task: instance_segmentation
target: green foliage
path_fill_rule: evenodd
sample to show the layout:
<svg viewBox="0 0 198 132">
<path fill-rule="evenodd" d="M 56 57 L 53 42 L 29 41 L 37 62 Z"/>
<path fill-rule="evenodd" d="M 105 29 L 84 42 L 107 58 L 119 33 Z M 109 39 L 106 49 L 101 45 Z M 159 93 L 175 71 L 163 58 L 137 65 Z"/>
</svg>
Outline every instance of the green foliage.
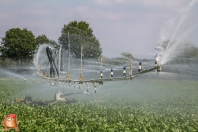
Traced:
<svg viewBox="0 0 198 132">
<path fill-rule="evenodd" d="M 0 57 L 0 67 L 2 68 L 6 67 L 7 68 L 11 68 L 16 66 L 16 62 L 11 59 L 7 58 Z"/>
<path fill-rule="evenodd" d="M 117 65 L 118 66 L 129 65 L 132 61 L 132 64 L 135 60 L 136 61 L 138 60 L 134 58 L 131 53 L 126 52 L 122 52 L 120 57 L 111 58 L 105 57 L 103 55 L 103 64 Z"/>
<path fill-rule="evenodd" d="M 35 52 L 36 46 L 37 48 L 37 44 L 35 38 L 35 37 L 32 32 L 24 28 L 24 29 L 17 28 L 13 28 L 6 32 L 4 39 L 3 37 L 2 40 L 1 44 L 2 48 L 1 53 L 2 51 L 2 56 L 5 57 L 10 58 L 16 60 L 28 60 L 32 59 Z"/>
<path fill-rule="evenodd" d="M 59 43 L 62 44 L 65 49 L 68 49 L 68 44 L 70 40 L 70 44 L 71 52 L 75 57 L 79 58 L 80 56 L 80 50 L 82 45 L 83 47 L 83 56 L 87 58 L 99 58 L 97 57 L 101 56 L 102 50 L 100 47 L 100 44 L 98 39 L 94 36 L 93 31 L 89 26 L 89 24 L 83 21 L 78 22 L 76 21 L 72 21 L 74 22 L 70 22 L 68 25 L 64 25 L 63 29 L 62 27 L 61 35 L 59 38 Z M 69 34 L 69 40 L 68 37 L 68 32 Z"/>
<path fill-rule="evenodd" d="M 127 52 L 122 52 L 121 55 L 121 57 L 118 57 L 110 59 L 105 58 L 104 60 L 104 64 L 105 63 L 116 65 L 120 65 L 125 63 L 126 61 L 128 64 L 129 61 L 133 62 L 132 61 L 136 60 L 131 53 Z"/>
<path fill-rule="evenodd" d="M 198 57 L 198 49 L 195 45 L 191 44 L 189 44 L 189 43 L 185 45 L 185 49 L 183 54 L 182 55 L 183 57 L 188 58 L 194 58 Z"/>
<path fill-rule="evenodd" d="M 45 34 L 44 35 L 40 35 L 36 37 L 36 41 L 38 45 L 42 44 L 46 44 L 44 43 L 49 44 L 57 45 L 57 43 L 53 40 L 48 39 Z"/>
<path fill-rule="evenodd" d="M 125 58 L 129 60 L 134 60 L 135 59 L 131 53 L 127 52 L 122 52 L 121 55 Z"/>
<path fill-rule="evenodd" d="M 108 102 L 102 103 L 79 102 L 66 105 L 64 104 L 50 105 L 43 107 L 36 105 L 29 105 L 21 103 L 19 104 L 6 104 L 5 102 L 9 99 L 14 99 L 17 92 L 24 90 L 27 86 L 27 84 L 20 84 L 21 81 L 7 78 L 9 80 L 0 80 L 0 121 L 3 121 L 5 115 L 12 113 L 17 114 L 17 119 L 19 122 L 19 131 L 42 131 L 75 132 L 101 132 L 105 131 L 112 132 L 121 132 L 119 131 L 127 132 L 131 131 L 142 132 L 173 132 L 177 131 L 181 132 L 192 132 L 198 130 L 198 108 L 197 110 L 198 101 L 196 92 L 193 94 L 187 93 L 191 96 L 185 96 L 188 94 L 183 93 L 184 97 L 179 97 L 165 100 L 143 102 L 141 103 L 135 101 L 129 100 L 128 101 L 124 100 L 109 100 Z M 186 81 L 181 84 L 187 86 L 194 85 L 194 88 L 190 87 L 190 90 L 196 90 L 197 82 L 195 81 Z M 174 86 L 168 82 L 161 81 L 164 84 L 170 84 L 167 86 L 172 86 L 175 93 Z M 174 85 L 178 85 L 177 83 Z"/>
<path fill-rule="evenodd" d="M 193 44 L 187 42 L 183 42 L 178 45 L 176 50 L 173 56 L 172 57 L 176 56 L 176 59 L 180 58 L 178 57 L 187 58 L 198 58 L 198 47 L 197 47 Z M 164 50 L 162 51 L 166 50 L 167 47 L 170 41 L 171 40 L 167 40 L 157 45 L 158 46 L 159 46 L 158 48 L 160 47 L 160 49 L 158 49 L 156 47 L 156 50 Z M 170 49 L 178 42 L 173 41 L 169 47 L 169 49 Z"/>
</svg>

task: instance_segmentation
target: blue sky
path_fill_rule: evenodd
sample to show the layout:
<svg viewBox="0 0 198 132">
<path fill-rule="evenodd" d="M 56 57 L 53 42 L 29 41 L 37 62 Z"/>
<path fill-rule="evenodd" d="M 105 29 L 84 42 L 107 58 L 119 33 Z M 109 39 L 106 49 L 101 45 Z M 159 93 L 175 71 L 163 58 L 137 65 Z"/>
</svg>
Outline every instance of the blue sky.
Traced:
<svg viewBox="0 0 198 132">
<path fill-rule="evenodd" d="M 12 28 L 26 28 L 32 31 L 35 36 L 45 34 L 50 39 L 57 41 L 60 36 L 63 25 L 75 20 L 88 22 L 93 30 L 94 34 L 99 41 L 103 50 L 103 55 L 109 57 L 114 57 L 119 56 L 121 52 L 130 52 L 135 58 L 153 58 L 155 53 L 154 47 L 165 38 L 169 40 L 174 31 L 174 24 L 176 26 L 179 22 L 185 9 L 191 1 L 187 0 L 78 0 L 31 0 L 0 0 L 0 37 L 5 37 L 5 32 Z M 195 2 L 197 7 L 197 0 L 191 0 Z"/>
</svg>

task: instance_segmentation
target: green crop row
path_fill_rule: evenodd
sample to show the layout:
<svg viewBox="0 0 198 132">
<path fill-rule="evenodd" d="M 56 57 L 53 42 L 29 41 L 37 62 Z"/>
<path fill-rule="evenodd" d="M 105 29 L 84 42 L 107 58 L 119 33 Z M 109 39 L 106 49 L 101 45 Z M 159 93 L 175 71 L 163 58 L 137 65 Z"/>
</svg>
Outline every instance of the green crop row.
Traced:
<svg viewBox="0 0 198 132">
<path fill-rule="evenodd" d="M 119 131 L 128 132 L 134 131 L 145 132 L 192 132 L 198 130 L 198 98 L 179 98 L 171 99 L 167 101 L 163 101 L 144 102 L 138 103 L 134 101 L 124 100 L 109 100 L 103 103 L 88 102 L 82 101 L 70 104 L 61 104 L 42 106 L 37 105 L 33 104 L 29 105 L 21 103 L 19 104 L 8 104 L 5 102 L 14 96 L 11 96 L 18 92 L 24 89 L 17 81 L 13 81 L 11 84 L 3 80 L 0 84 L 0 121 L 4 120 L 4 115 L 8 114 L 13 113 L 17 114 L 19 123 L 19 130 L 23 132 L 30 132 L 34 131 L 39 132 L 103 132 L 121 132 Z M 3 128 L 3 124 L 1 127 Z"/>
</svg>

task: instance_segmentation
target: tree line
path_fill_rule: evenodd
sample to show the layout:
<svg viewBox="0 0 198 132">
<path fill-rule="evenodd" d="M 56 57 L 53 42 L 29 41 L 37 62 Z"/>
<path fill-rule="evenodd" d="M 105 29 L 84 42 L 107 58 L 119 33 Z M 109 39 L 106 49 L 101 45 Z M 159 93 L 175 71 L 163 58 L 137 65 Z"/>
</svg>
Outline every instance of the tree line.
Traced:
<svg viewBox="0 0 198 132">
<path fill-rule="evenodd" d="M 77 22 L 79 21 L 71 21 L 73 22 L 69 22 L 69 24 L 65 24 L 61 30 L 61 35 L 58 39 L 58 42 L 55 41 L 50 39 L 44 34 L 40 35 L 36 37 L 35 36 L 32 32 L 26 28 L 21 29 L 19 28 L 13 28 L 6 31 L 5 35 L 6 36 L 1 38 L 2 40 L 0 44 L 0 55 L 2 64 L 4 64 L 4 62 L 11 61 L 16 63 L 16 65 L 22 65 L 23 62 L 31 63 L 33 59 L 34 55 L 37 51 L 40 45 L 45 44 L 51 44 L 58 48 L 60 44 L 62 45 L 63 49 L 64 50 L 68 50 L 68 46 L 70 42 L 70 46 L 72 57 L 79 58 L 80 58 L 80 50 L 82 46 L 83 48 L 83 56 L 88 59 L 88 58 L 97 59 L 102 55 L 102 49 L 99 41 L 93 33 L 93 30 L 87 22 L 83 21 Z M 176 57 L 191 58 L 198 58 L 198 48 L 194 45 L 190 43 L 184 42 L 177 49 L 176 53 L 181 53 Z M 128 60 L 135 60 L 131 53 L 125 52 L 121 53 L 122 57 L 118 57 L 115 59 Z M 170 40 L 167 40 L 157 45 L 164 51 L 167 47 L 168 43 L 169 45 Z M 173 42 L 173 46 L 175 42 Z"/>
<path fill-rule="evenodd" d="M 174 49 L 174 53 L 172 57 L 176 59 L 185 58 L 198 58 L 198 46 L 197 48 L 194 44 L 187 42 L 182 42 L 172 41 L 170 45 L 169 42 L 170 44 L 170 40 L 167 40 L 163 41 L 164 42 L 158 44 L 158 45 L 156 46 L 161 48 L 157 50 L 164 51 L 168 48 L 169 49 Z M 169 44 L 169 48 L 168 46 Z"/>
<path fill-rule="evenodd" d="M 1 60 L 4 61 L 7 59 L 11 60 L 16 62 L 17 65 L 22 65 L 23 62 L 28 62 L 28 63 L 32 61 L 35 53 L 37 53 L 37 51 L 40 45 L 45 44 L 51 44 L 55 46 L 53 47 L 58 47 L 58 45 L 62 44 L 63 49 L 67 50 L 68 48 L 68 44 L 70 43 L 71 52 L 73 56 L 74 57 L 79 58 L 80 56 L 80 48 L 83 47 L 83 56 L 87 58 L 98 58 L 102 53 L 102 49 L 100 45 L 99 41 L 93 33 L 92 29 L 87 22 L 82 21 L 78 22 L 77 21 L 73 21 L 68 24 L 64 25 L 61 31 L 61 35 L 58 39 L 58 42 L 55 41 L 50 39 L 44 34 L 40 35 L 36 37 L 35 36 L 32 32 L 26 28 L 21 29 L 19 28 L 13 28 L 6 31 L 5 35 L 6 36 L 1 38 L 2 40 L 0 46 Z"/>
</svg>

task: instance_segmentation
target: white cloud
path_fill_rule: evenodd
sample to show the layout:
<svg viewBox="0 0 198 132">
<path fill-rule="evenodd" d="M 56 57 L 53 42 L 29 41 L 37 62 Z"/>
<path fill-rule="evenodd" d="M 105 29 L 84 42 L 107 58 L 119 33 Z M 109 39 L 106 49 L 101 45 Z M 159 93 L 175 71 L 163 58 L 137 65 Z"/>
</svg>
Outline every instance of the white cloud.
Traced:
<svg viewBox="0 0 198 132">
<path fill-rule="evenodd" d="M 122 3 L 126 0 L 116 0 L 116 3 Z"/>
<path fill-rule="evenodd" d="M 113 3 L 114 0 L 94 0 L 95 3 L 103 6 L 107 6 Z"/>
<path fill-rule="evenodd" d="M 5 13 L 1 13 L 0 17 L 1 21 L 3 18 L 3 20 L 8 18 L 8 16 L 10 16 Z"/>
<path fill-rule="evenodd" d="M 0 0 L 0 2 L 1 4 L 6 3 L 15 3 L 21 0 Z"/>
<path fill-rule="evenodd" d="M 101 10 L 95 10 L 94 13 L 92 11 L 93 14 L 97 14 L 97 16 L 95 15 L 92 17 L 98 17 L 104 20 L 108 21 L 109 20 L 114 21 L 115 20 L 119 20 L 123 18 L 123 14 L 122 13 L 118 13 L 112 12 Z"/>
<path fill-rule="evenodd" d="M 21 8 L 21 13 L 25 14 L 34 15 L 49 15 L 51 11 L 49 11 L 44 8 L 33 6 L 35 7 L 29 8 L 31 7 L 26 7 L 22 9 Z"/>
<path fill-rule="evenodd" d="M 77 6 L 79 7 L 74 8 L 70 10 L 69 9 L 69 13 L 72 17 L 72 15 L 77 15 L 86 16 L 92 14 L 88 12 L 90 12 L 88 7 L 86 6 Z"/>
<path fill-rule="evenodd" d="M 95 3 L 99 5 L 106 6 L 112 5 L 113 4 L 117 4 L 128 3 L 127 0 L 94 0 Z"/>
<path fill-rule="evenodd" d="M 164 7 L 162 6 L 169 7 L 174 7 L 180 5 L 182 2 L 182 0 L 148 0 L 150 1 L 146 0 L 141 0 L 138 2 L 140 2 L 145 5 L 148 6 L 159 6 Z"/>
<path fill-rule="evenodd" d="M 181 6 L 182 2 L 183 4 L 185 0 L 94 0 L 95 3 L 99 5 L 106 6 L 108 6 L 114 4 L 125 4 L 136 5 L 151 6 L 159 6 L 159 8 L 161 7 L 165 8 L 163 7 L 170 7 Z"/>
</svg>

